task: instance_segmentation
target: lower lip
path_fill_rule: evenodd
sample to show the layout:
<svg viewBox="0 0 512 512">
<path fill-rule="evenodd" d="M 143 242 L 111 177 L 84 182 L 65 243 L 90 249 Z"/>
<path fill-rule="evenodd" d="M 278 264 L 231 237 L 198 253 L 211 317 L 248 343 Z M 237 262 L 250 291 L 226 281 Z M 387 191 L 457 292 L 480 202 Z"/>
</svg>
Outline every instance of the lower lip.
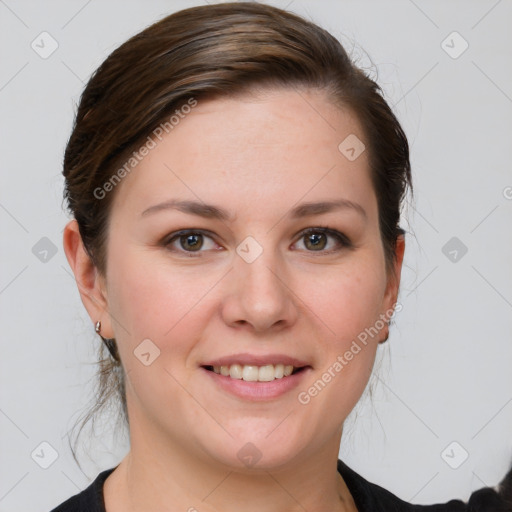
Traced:
<svg viewBox="0 0 512 512">
<path fill-rule="evenodd" d="M 286 393 L 299 386 L 307 374 L 311 371 L 310 367 L 305 368 L 301 371 L 292 375 L 271 381 L 267 382 L 253 382 L 236 379 L 219 374 L 201 367 L 200 369 L 204 371 L 220 388 L 238 397 L 249 400 L 260 401 L 276 398 Z"/>
</svg>

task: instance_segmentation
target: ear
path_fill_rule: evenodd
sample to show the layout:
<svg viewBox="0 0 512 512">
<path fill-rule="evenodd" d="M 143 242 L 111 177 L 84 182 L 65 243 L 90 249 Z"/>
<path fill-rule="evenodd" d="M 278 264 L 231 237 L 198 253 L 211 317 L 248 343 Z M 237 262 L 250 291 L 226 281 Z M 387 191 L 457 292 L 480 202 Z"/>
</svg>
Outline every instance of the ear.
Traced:
<svg viewBox="0 0 512 512">
<path fill-rule="evenodd" d="M 386 290 L 385 292 L 383 304 L 385 309 L 383 313 L 392 309 L 397 301 L 401 276 L 402 267 L 405 250 L 405 234 L 399 234 L 396 241 L 395 250 L 395 261 L 393 267 L 393 272 L 388 273 Z"/>
<path fill-rule="evenodd" d="M 63 246 L 69 264 L 73 272 L 78 289 L 83 303 L 94 325 L 97 321 L 101 321 L 101 335 L 105 338 L 114 338 L 109 312 L 105 281 L 98 271 L 85 249 L 82 240 L 79 230 L 77 221 L 74 219 L 65 226 L 63 234 Z"/>
</svg>

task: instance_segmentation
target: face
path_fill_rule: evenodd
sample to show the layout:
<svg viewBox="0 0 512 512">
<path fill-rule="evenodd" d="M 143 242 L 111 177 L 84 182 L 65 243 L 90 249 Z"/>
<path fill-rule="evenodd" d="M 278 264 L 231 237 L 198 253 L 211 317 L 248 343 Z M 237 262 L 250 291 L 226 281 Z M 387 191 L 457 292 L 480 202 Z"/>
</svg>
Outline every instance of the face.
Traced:
<svg viewBox="0 0 512 512">
<path fill-rule="evenodd" d="M 342 423 L 360 397 L 369 379 L 378 343 L 385 335 L 382 318 L 394 305 L 398 283 L 386 272 L 383 246 L 379 231 L 377 202 L 370 178 L 366 151 L 353 161 L 337 148 L 350 134 L 365 139 L 357 119 L 350 112 L 334 108 L 319 91 L 273 90 L 253 96 L 202 101 L 151 150 L 117 188 L 110 219 L 105 294 L 109 314 L 101 318 L 105 330 L 116 338 L 126 375 L 126 390 L 132 435 L 166 442 L 206 460 L 240 468 L 243 453 L 260 457 L 259 467 L 278 467 L 339 443 Z M 282 364 L 300 369 L 284 377 Z"/>
</svg>

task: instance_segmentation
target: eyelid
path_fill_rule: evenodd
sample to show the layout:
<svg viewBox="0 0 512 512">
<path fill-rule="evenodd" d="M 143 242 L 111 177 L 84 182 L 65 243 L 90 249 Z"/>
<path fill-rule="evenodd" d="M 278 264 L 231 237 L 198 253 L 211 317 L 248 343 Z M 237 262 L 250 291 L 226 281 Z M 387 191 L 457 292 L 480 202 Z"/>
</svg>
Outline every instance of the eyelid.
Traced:
<svg viewBox="0 0 512 512">
<path fill-rule="evenodd" d="M 354 246 L 350 239 L 343 233 L 335 229 L 325 226 L 316 226 L 314 227 L 306 228 L 299 233 L 297 237 L 298 242 L 301 238 L 310 233 L 323 233 L 334 238 L 340 244 L 342 249 L 350 249 L 354 247 Z M 325 251 L 306 251 L 307 253 L 330 254 L 342 250 L 338 248 Z"/>
</svg>

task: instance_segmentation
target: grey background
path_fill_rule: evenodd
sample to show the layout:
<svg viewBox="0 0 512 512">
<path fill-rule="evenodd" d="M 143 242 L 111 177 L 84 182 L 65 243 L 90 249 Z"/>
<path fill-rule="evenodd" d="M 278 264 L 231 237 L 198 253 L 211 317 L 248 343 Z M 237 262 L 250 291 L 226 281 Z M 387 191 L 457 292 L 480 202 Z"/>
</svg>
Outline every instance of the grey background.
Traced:
<svg viewBox="0 0 512 512">
<path fill-rule="evenodd" d="M 378 79 L 411 141 L 415 199 L 407 203 L 403 225 L 409 232 L 400 297 L 403 309 L 396 317 L 388 344 L 380 348 L 378 367 L 373 378 L 375 393 L 372 401 L 366 393 L 347 422 L 339 455 L 359 473 L 412 503 L 443 502 L 455 497 L 465 499 L 477 488 L 498 483 L 512 462 L 512 171 L 512 68 L 511 1 L 347 1 L 278 0 L 268 2 L 309 17 L 337 36 L 356 59 Z M 62 248 L 62 230 L 68 219 L 61 206 L 63 182 L 60 174 L 63 150 L 72 125 L 75 104 L 88 77 L 113 49 L 137 32 L 168 13 L 203 2 L 189 1 L 64 0 L 58 1 L 0 0 L 0 69 L 1 167 L 0 218 L 2 253 L 0 272 L 1 349 L 0 426 L 0 512 L 46 511 L 86 486 L 99 471 L 115 465 L 126 451 L 126 439 L 112 444 L 108 427 L 84 449 L 83 472 L 72 460 L 66 435 L 93 394 L 95 351 L 99 340 L 82 305 Z M 33 41 L 48 52 L 52 44 L 45 31 L 59 44 L 53 54 L 44 59 L 30 46 Z M 464 449 L 470 455 L 456 470 L 449 466 L 460 463 Z M 46 470 L 40 467 L 52 461 L 52 448 L 59 456 Z"/>
</svg>

